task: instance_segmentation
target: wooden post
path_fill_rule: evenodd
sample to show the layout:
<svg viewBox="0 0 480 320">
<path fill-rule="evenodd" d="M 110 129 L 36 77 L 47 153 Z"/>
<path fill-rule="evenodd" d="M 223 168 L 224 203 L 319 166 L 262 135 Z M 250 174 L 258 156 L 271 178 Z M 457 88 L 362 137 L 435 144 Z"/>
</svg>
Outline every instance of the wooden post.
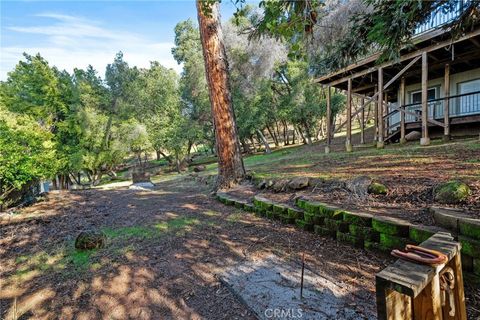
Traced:
<svg viewBox="0 0 480 320">
<path fill-rule="evenodd" d="M 331 90 L 330 86 L 327 86 L 327 99 L 326 126 L 326 133 L 327 137 L 326 140 L 325 153 L 330 153 L 331 137 Z"/>
<path fill-rule="evenodd" d="M 387 116 L 389 112 L 388 99 L 388 93 L 385 92 L 384 94 L 383 109 L 383 114 L 382 119 L 384 119 L 383 125 L 384 125 L 383 129 L 384 133 L 384 138 L 385 140 L 388 136 L 389 132 L 388 133 L 390 123 L 389 119 Z"/>
<path fill-rule="evenodd" d="M 445 141 L 449 141 L 450 139 L 449 115 L 449 106 L 450 84 L 450 65 L 446 63 L 445 67 L 444 82 L 444 106 L 443 104 L 444 110 L 444 125 L 445 123 L 444 131 L 444 135 L 443 140 Z"/>
<path fill-rule="evenodd" d="M 400 143 L 402 144 L 406 143 L 405 134 L 405 114 L 404 112 L 400 112 Z M 404 109 L 405 101 L 405 78 L 403 77 L 401 78 L 400 87 L 400 95 L 398 101 L 399 99 L 399 106 L 402 110 Z"/>
<path fill-rule="evenodd" d="M 352 80 L 348 79 L 347 100 L 347 126 L 346 139 L 345 144 L 347 153 L 348 152 L 352 152 L 353 149 L 351 140 L 352 128 L 352 121 L 351 117 L 352 111 Z"/>
<path fill-rule="evenodd" d="M 374 133 L 374 144 L 377 140 L 378 134 L 378 108 L 376 104 L 374 103 L 373 102 L 374 110 L 374 128 L 375 126 Z M 377 99 L 378 99 L 378 95 L 377 93 L 378 91 L 378 85 L 375 85 L 374 94 L 377 94 L 377 95 Z"/>
<path fill-rule="evenodd" d="M 377 148 L 384 148 L 384 144 L 383 115 L 383 100 L 384 96 L 383 91 L 383 68 L 379 68 L 378 71 L 378 88 L 377 115 L 377 124 L 378 128 L 377 141 Z"/>
<path fill-rule="evenodd" d="M 366 109 L 365 103 L 365 99 L 363 98 L 361 98 L 361 105 L 362 107 L 361 114 L 360 131 L 361 129 L 360 136 L 360 142 L 362 145 L 365 144 L 365 136 L 364 132 L 365 122 L 365 107 Z"/>
<path fill-rule="evenodd" d="M 422 66 L 421 87 L 422 85 L 421 93 L 422 115 L 422 137 L 420 141 L 420 145 L 425 146 L 430 145 L 430 140 L 428 132 L 428 121 L 427 123 L 428 115 L 428 60 L 427 53 L 423 51 L 422 56 Z"/>
<path fill-rule="evenodd" d="M 441 250 L 449 259 L 446 264 L 434 266 L 424 265 L 403 260 L 398 260 L 393 264 L 389 266 L 376 275 L 377 319 L 394 320 L 466 320 L 466 313 L 460 255 L 461 246 L 449 233 L 438 232 L 420 245 L 421 247 L 432 250 Z M 442 306 L 440 280 L 443 272 L 453 272 L 454 282 L 454 287 L 451 292 L 454 303 L 455 315 L 450 314 L 451 308 L 449 296 L 446 292 L 445 306 Z"/>
</svg>

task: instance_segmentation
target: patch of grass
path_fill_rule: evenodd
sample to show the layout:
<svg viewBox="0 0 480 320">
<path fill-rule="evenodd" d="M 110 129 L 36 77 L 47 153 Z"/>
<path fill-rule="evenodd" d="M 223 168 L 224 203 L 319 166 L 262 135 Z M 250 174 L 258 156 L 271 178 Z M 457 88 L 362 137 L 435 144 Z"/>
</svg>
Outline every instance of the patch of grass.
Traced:
<svg viewBox="0 0 480 320">
<path fill-rule="evenodd" d="M 140 226 L 127 226 L 129 227 L 114 228 L 116 229 L 110 228 L 105 228 L 101 230 L 107 235 L 107 237 L 114 239 L 120 237 L 128 238 L 129 237 L 144 237 L 149 238 L 153 236 L 153 231 L 151 228 Z"/>
<path fill-rule="evenodd" d="M 154 225 L 155 228 L 162 231 L 167 231 L 173 229 L 182 229 L 188 226 L 198 224 L 199 220 L 195 218 L 194 218 L 180 217 L 182 218 L 177 218 L 161 222 Z"/>
<path fill-rule="evenodd" d="M 210 217 L 216 217 L 221 215 L 217 212 L 210 210 L 206 210 L 208 211 L 204 211 L 203 214 Z"/>
<path fill-rule="evenodd" d="M 229 222 L 235 223 L 236 222 L 240 220 L 244 214 L 243 212 L 238 211 L 234 213 L 233 213 L 228 216 L 226 220 Z"/>
<path fill-rule="evenodd" d="M 57 271 L 65 269 L 65 263 L 63 262 L 64 252 L 62 251 L 57 252 L 50 254 L 45 251 L 41 251 L 31 255 L 24 255 L 20 256 L 15 259 L 16 268 L 15 272 L 12 276 L 14 281 L 26 281 L 31 278 L 44 273 L 48 271 Z"/>
<path fill-rule="evenodd" d="M 480 159 L 478 158 L 472 158 L 471 159 L 467 159 L 466 158 L 465 163 L 480 163 Z"/>
<path fill-rule="evenodd" d="M 97 250 L 80 250 L 75 249 L 71 250 L 68 250 L 64 260 L 69 263 L 72 263 L 75 269 L 79 270 L 83 270 L 87 269 L 90 265 L 90 261 L 91 257 Z"/>
</svg>

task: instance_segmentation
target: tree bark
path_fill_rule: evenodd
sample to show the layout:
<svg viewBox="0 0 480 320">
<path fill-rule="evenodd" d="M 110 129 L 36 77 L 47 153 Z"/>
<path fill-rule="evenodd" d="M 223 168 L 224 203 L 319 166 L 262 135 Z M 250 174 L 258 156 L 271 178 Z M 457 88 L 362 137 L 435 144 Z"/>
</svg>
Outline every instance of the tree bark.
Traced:
<svg viewBox="0 0 480 320">
<path fill-rule="evenodd" d="M 264 144 L 265 149 L 265 153 L 269 154 L 270 152 L 271 154 L 271 150 L 269 146 L 268 142 L 265 137 L 261 130 L 258 130 L 257 128 L 257 133 L 259 138 L 259 142 L 261 140 Z"/>
<path fill-rule="evenodd" d="M 279 145 L 277 138 L 274 132 L 274 130 L 273 132 L 267 124 L 266 128 L 273 141 L 274 141 L 275 147 L 278 147 Z"/>
<path fill-rule="evenodd" d="M 302 139 L 304 144 L 307 144 L 307 141 L 304 135 L 299 126 L 298 125 L 297 130 L 301 138 Z"/>
<path fill-rule="evenodd" d="M 243 179 L 245 175 L 245 171 L 240 149 L 228 77 L 228 68 L 221 27 L 219 13 L 219 6 L 218 2 L 211 4 L 197 0 L 197 9 L 199 26 L 204 58 L 206 74 L 215 132 L 216 144 L 216 148 L 218 156 L 218 175 L 216 189 L 229 188 Z"/>
</svg>

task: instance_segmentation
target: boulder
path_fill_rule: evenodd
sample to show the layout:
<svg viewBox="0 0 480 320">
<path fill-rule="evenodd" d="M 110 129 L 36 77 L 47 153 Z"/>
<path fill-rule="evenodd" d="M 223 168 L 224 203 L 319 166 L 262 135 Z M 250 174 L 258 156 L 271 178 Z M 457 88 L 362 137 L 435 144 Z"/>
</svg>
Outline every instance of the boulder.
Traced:
<svg viewBox="0 0 480 320">
<path fill-rule="evenodd" d="M 262 180 L 256 185 L 257 189 L 265 189 L 267 185 L 267 181 L 266 180 Z"/>
<path fill-rule="evenodd" d="M 289 180 L 285 179 L 282 179 L 275 181 L 272 187 L 272 189 L 276 192 L 280 192 L 285 190 L 289 182 Z"/>
<path fill-rule="evenodd" d="M 288 186 L 290 189 L 297 190 L 303 189 L 309 186 L 309 178 L 307 177 L 295 177 L 297 178 L 293 178 L 288 184 Z"/>
<path fill-rule="evenodd" d="M 82 231 L 77 237 L 75 241 L 75 248 L 82 250 L 89 250 L 101 248 L 105 246 L 106 242 L 106 235 L 102 231 L 92 230 Z"/>
<path fill-rule="evenodd" d="M 460 181 L 454 180 L 455 181 L 450 181 L 441 184 L 436 187 L 434 191 L 435 196 L 435 200 L 441 203 L 448 204 L 456 204 L 463 201 L 467 199 L 471 193 L 469 186 L 464 183 Z"/>
<path fill-rule="evenodd" d="M 206 170 L 206 166 L 204 165 L 197 165 L 199 166 L 195 166 L 193 170 L 195 172 L 201 172 Z"/>
<path fill-rule="evenodd" d="M 372 183 L 372 178 L 371 178 L 367 176 L 360 176 L 348 181 L 347 181 L 345 186 L 347 190 L 359 197 L 366 197 L 368 193 L 369 188 Z"/>
<path fill-rule="evenodd" d="M 412 131 L 405 135 L 405 140 L 408 141 L 417 141 L 421 139 L 421 132 L 417 131 Z"/>
<path fill-rule="evenodd" d="M 378 195 L 386 195 L 388 191 L 388 190 L 386 186 L 382 184 L 377 182 L 374 182 L 370 184 L 368 188 L 368 193 Z"/>
</svg>

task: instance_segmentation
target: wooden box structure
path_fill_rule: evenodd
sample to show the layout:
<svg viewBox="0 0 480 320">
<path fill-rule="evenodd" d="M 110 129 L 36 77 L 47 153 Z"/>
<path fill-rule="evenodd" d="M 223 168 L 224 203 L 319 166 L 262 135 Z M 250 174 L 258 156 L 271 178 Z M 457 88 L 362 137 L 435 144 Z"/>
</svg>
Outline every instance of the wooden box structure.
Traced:
<svg viewBox="0 0 480 320">
<path fill-rule="evenodd" d="M 380 272 L 376 276 L 376 287 L 378 319 L 399 320 L 407 320 L 411 319 L 420 320 L 466 319 L 466 314 L 462 272 L 460 254 L 461 244 L 455 241 L 449 233 L 438 232 L 420 245 L 425 248 L 440 251 L 448 256 L 448 262 L 435 267 L 418 264 L 400 259 Z M 454 280 L 454 286 L 443 301 L 441 296 L 445 294 L 441 288 L 441 274 L 447 270 L 453 270 Z M 450 301 L 454 301 L 454 313 L 452 316 Z"/>
</svg>

